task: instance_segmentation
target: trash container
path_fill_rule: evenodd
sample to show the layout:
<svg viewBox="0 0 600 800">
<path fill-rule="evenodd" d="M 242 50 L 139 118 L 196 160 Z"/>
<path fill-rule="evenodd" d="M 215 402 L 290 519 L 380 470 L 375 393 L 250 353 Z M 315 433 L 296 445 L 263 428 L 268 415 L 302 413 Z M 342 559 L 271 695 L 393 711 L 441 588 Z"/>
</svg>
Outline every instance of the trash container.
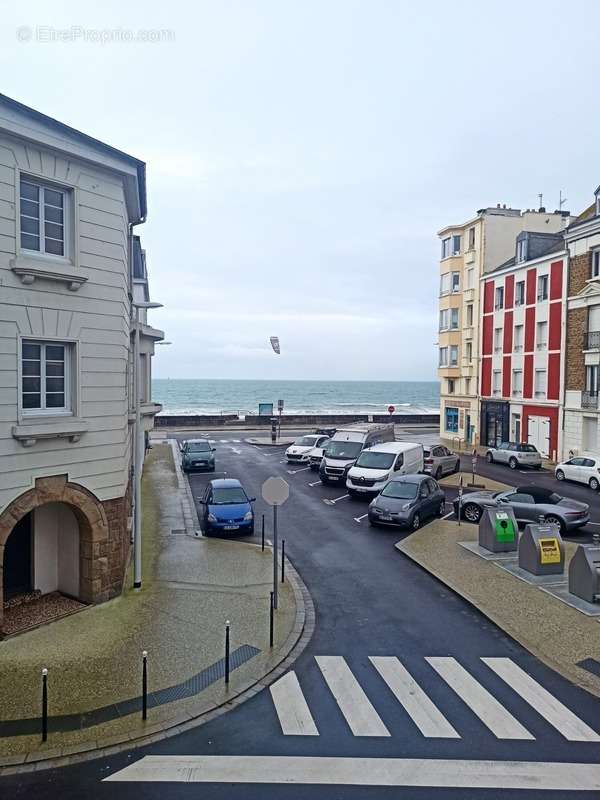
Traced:
<svg viewBox="0 0 600 800">
<path fill-rule="evenodd" d="M 540 523 L 527 525 L 519 541 L 518 551 L 519 567 L 535 575 L 561 574 L 564 572 L 565 554 L 564 546 L 558 526 Z"/>
<path fill-rule="evenodd" d="M 570 562 L 568 576 L 569 592 L 574 595 L 590 603 L 600 603 L 600 546 L 595 545 L 580 544 Z"/>
<path fill-rule="evenodd" d="M 508 552 L 517 550 L 518 538 L 518 525 L 512 508 L 508 506 L 504 508 L 489 507 L 485 509 L 479 524 L 479 546 L 493 552 Z"/>
</svg>

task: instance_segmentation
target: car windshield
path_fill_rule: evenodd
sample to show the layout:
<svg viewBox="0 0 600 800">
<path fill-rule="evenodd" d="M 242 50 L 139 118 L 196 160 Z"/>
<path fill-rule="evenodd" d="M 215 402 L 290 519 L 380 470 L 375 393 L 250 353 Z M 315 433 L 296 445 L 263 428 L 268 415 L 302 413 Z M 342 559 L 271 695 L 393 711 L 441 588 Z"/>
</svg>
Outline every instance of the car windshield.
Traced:
<svg viewBox="0 0 600 800">
<path fill-rule="evenodd" d="M 363 445 L 359 442 L 343 441 L 332 441 L 327 444 L 325 455 L 330 458 L 337 459 L 355 459 L 360 453 Z"/>
<path fill-rule="evenodd" d="M 381 496 L 399 499 L 411 500 L 417 496 L 418 486 L 416 483 L 409 483 L 394 481 L 390 481 L 381 492 Z"/>
<path fill-rule="evenodd" d="M 356 462 L 355 466 L 363 468 L 380 469 L 389 469 L 392 465 L 395 458 L 395 453 L 375 452 L 367 450 L 364 450 L 360 455 Z"/>
<path fill-rule="evenodd" d="M 220 487 L 212 489 L 212 498 L 211 503 L 217 505 L 245 503 L 249 501 L 242 487 Z"/>
<path fill-rule="evenodd" d="M 310 446 L 310 447 L 314 446 L 318 437 L 312 436 L 302 436 L 294 441 L 294 445 L 299 446 Z"/>
<path fill-rule="evenodd" d="M 186 451 L 189 452 L 202 452 L 210 450 L 210 446 L 208 442 L 204 441 L 197 442 L 191 442 L 187 444 Z"/>
</svg>

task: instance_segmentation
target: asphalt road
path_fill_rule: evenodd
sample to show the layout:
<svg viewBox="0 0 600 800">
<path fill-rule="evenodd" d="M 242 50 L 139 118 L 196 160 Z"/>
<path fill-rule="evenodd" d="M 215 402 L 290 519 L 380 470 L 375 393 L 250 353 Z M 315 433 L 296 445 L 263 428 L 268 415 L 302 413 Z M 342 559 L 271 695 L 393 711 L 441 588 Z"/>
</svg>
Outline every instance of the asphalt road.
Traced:
<svg viewBox="0 0 600 800">
<path fill-rule="evenodd" d="M 269 475 L 281 475 L 290 483 L 290 499 L 280 511 L 280 532 L 286 540 L 286 550 L 311 592 L 317 611 L 317 626 L 312 641 L 293 667 L 298 683 L 283 685 L 277 706 L 268 690 L 211 723 L 147 748 L 60 769 L 0 780 L 1 798 L 131 798 L 204 798 L 233 800 L 367 798 L 395 798 L 415 800 L 516 797 L 514 790 L 504 789 L 526 761 L 544 777 L 524 782 L 533 788 L 517 792 L 521 798 L 593 797 L 593 793 L 553 791 L 553 787 L 571 784 L 585 767 L 560 764 L 598 765 L 600 757 L 600 713 L 600 702 L 547 668 L 467 604 L 393 548 L 403 532 L 368 527 L 365 502 L 344 497 L 345 489 L 321 486 L 315 473 L 285 464 L 280 449 L 258 448 L 244 443 L 242 435 L 220 433 L 217 445 L 217 469 L 242 480 L 249 494 L 260 498 L 260 486 Z M 139 773 L 135 787 L 121 780 L 101 782 L 147 755 L 184 757 L 227 756 L 219 778 L 204 784 L 173 782 L 171 759 L 155 762 L 161 782 L 146 781 Z M 592 517 L 600 522 L 599 499 L 584 487 L 558 485 L 549 474 L 514 475 L 507 468 L 480 464 L 481 472 L 506 482 L 540 482 L 593 503 Z M 416 770 L 432 788 L 356 785 L 378 779 L 384 763 L 392 769 Z M 386 683 L 376 666 L 398 670 L 397 662 L 376 660 L 384 657 L 397 657 L 416 683 Z M 529 674 L 546 691 L 527 703 L 519 668 Z M 198 771 L 183 761 L 185 778 L 203 782 L 209 778 L 212 762 L 200 761 Z M 311 771 L 316 785 L 285 785 L 286 776 Z M 458 770 L 465 788 L 443 788 L 447 769 Z M 192 475 L 190 483 L 197 498 L 210 475 Z M 255 768 L 269 783 L 230 783 L 234 780 L 251 780 L 246 770 Z M 347 785 L 322 785 L 339 769 Z M 491 667 L 500 664 L 511 670 L 508 683 Z M 302 757 L 302 761 L 271 762 L 262 758 Z M 283 734 L 285 725 L 314 735 Z M 470 761 L 490 761 L 471 774 Z M 256 503 L 257 516 L 268 511 L 260 499 Z M 483 658 L 504 659 L 500 662 L 483 662 Z M 426 759 L 426 765 L 406 759 Z"/>
</svg>

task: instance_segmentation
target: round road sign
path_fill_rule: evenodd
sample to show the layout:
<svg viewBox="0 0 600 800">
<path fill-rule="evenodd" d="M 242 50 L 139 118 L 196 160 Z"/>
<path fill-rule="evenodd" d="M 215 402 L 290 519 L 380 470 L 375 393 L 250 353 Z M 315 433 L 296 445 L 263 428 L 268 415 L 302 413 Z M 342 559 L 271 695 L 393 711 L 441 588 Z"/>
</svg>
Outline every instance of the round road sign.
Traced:
<svg viewBox="0 0 600 800">
<path fill-rule="evenodd" d="M 388 409 L 389 414 L 393 414 L 395 411 L 396 410 L 394 405 L 390 405 L 389 404 Z"/>
<path fill-rule="evenodd" d="M 263 483 L 261 491 L 263 499 L 271 506 L 279 506 L 285 503 L 289 496 L 289 485 L 285 480 L 279 477 L 270 477 Z"/>
</svg>

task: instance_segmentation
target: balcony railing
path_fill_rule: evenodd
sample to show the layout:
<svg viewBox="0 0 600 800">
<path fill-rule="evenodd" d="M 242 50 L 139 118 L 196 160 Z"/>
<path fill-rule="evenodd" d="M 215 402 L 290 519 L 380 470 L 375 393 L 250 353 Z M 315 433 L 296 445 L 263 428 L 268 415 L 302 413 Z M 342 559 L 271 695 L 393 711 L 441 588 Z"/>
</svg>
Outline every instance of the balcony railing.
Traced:
<svg viewBox="0 0 600 800">
<path fill-rule="evenodd" d="M 583 391 L 581 397 L 581 402 L 582 408 L 594 409 L 598 408 L 598 400 L 599 396 L 598 392 Z"/>
<path fill-rule="evenodd" d="M 586 335 L 585 344 L 585 349 L 590 350 L 595 350 L 600 349 L 600 331 L 588 331 Z"/>
</svg>

